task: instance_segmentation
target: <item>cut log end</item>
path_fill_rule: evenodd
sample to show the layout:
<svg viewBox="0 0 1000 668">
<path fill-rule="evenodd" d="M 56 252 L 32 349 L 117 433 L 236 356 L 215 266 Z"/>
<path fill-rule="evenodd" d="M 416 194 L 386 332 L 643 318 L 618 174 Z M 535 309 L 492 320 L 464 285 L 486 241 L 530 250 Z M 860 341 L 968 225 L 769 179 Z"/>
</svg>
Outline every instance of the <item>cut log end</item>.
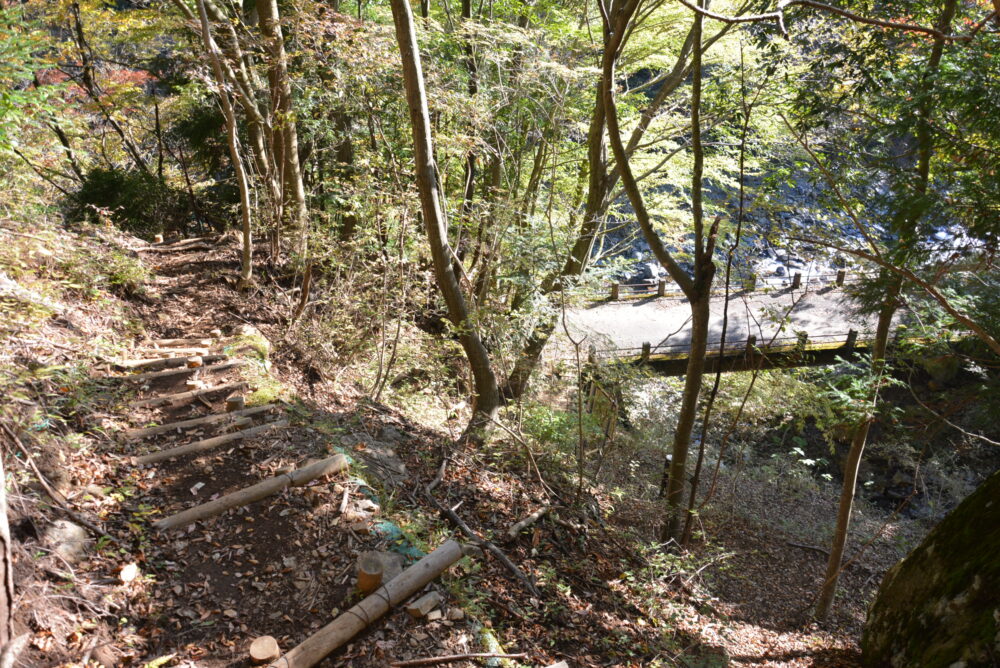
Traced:
<svg viewBox="0 0 1000 668">
<path fill-rule="evenodd" d="M 187 368 L 201 368 L 204 364 L 204 360 L 203 356 L 198 355 L 187 358 Z"/>
<path fill-rule="evenodd" d="M 262 636 L 257 638 L 251 643 L 249 651 L 251 662 L 255 665 L 262 665 L 276 660 L 280 655 L 280 649 L 276 639 L 271 636 Z"/>
<path fill-rule="evenodd" d="M 382 561 L 377 553 L 371 552 L 367 552 L 362 554 L 359 558 L 357 566 L 357 587 L 359 591 L 366 595 L 372 593 L 382 584 L 383 578 L 383 566 Z"/>
<path fill-rule="evenodd" d="M 244 395 L 235 393 L 228 396 L 225 401 L 225 408 L 227 412 L 237 411 L 245 408 L 246 399 Z"/>
</svg>

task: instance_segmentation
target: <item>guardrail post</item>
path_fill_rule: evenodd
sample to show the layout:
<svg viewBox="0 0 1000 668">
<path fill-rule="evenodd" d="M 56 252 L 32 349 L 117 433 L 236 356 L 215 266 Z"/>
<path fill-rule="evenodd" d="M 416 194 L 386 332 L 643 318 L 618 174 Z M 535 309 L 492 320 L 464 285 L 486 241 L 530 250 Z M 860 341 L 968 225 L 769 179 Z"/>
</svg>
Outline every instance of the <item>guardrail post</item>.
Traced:
<svg viewBox="0 0 1000 668">
<path fill-rule="evenodd" d="M 843 286 L 846 278 L 846 269 L 839 269 L 836 275 L 836 286 Z"/>
<path fill-rule="evenodd" d="M 800 272 L 796 272 L 793 276 L 792 284 L 791 285 L 791 289 L 800 289 L 802 280 L 802 275 Z"/>
<path fill-rule="evenodd" d="M 657 297 L 664 297 L 666 290 L 666 280 L 659 280 L 657 286 Z"/>
<path fill-rule="evenodd" d="M 745 353 L 748 357 L 753 355 L 756 345 L 757 337 L 754 335 L 749 335 L 746 341 Z"/>
<path fill-rule="evenodd" d="M 619 300 L 620 296 L 620 283 L 612 283 L 611 288 L 611 300 Z"/>
<path fill-rule="evenodd" d="M 642 344 L 641 357 L 641 362 L 645 363 L 649 361 L 651 352 L 651 345 L 649 342 L 645 342 Z"/>
<path fill-rule="evenodd" d="M 846 342 L 845 346 L 848 351 L 853 351 L 856 346 L 857 341 L 858 337 L 858 330 L 851 329 L 848 333 Z"/>
</svg>

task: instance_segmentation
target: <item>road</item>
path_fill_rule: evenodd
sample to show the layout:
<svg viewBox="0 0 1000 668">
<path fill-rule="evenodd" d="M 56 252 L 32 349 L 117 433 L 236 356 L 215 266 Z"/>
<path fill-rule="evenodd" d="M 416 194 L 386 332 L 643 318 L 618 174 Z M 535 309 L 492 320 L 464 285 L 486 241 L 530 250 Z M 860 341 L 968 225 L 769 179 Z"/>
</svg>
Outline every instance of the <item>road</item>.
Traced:
<svg viewBox="0 0 1000 668">
<path fill-rule="evenodd" d="M 852 314 L 854 307 L 842 290 L 831 285 L 818 288 L 811 285 L 808 290 L 783 288 L 731 295 L 729 299 L 727 335 L 727 345 L 741 345 L 752 335 L 757 337 L 758 345 L 766 344 L 773 336 L 794 338 L 799 331 L 806 331 L 812 340 L 831 340 L 834 336 L 844 338 L 850 329 L 858 330 L 862 339 L 874 329 L 875 316 L 863 317 Z M 683 351 L 690 343 L 690 309 L 686 298 L 637 298 L 614 302 L 604 302 L 568 311 L 567 320 L 574 337 L 587 336 L 584 348 L 594 345 L 598 351 L 614 349 L 638 349 L 646 342 L 652 343 L 653 351 Z M 717 347 L 721 337 L 724 303 L 721 295 L 712 301 L 709 339 L 710 347 Z M 778 333 L 785 321 L 785 329 Z"/>
</svg>

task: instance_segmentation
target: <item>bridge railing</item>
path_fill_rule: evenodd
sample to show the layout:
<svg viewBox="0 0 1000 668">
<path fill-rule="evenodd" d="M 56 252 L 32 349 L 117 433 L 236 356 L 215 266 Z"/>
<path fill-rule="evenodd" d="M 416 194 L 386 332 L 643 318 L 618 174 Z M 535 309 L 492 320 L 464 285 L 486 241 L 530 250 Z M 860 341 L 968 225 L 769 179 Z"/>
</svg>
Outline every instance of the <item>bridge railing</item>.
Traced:
<svg viewBox="0 0 1000 668">
<path fill-rule="evenodd" d="M 722 340 L 708 341 L 706 353 L 711 356 L 723 354 L 732 356 L 750 353 L 764 354 L 768 352 L 787 351 L 799 348 L 805 350 L 821 348 L 833 348 L 842 347 L 849 350 L 868 341 L 859 339 L 859 332 L 853 329 L 844 334 L 828 334 L 811 336 L 804 332 L 793 336 L 775 337 L 759 344 L 756 336 L 725 341 L 724 348 Z M 654 356 L 662 358 L 686 358 L 690 352 L 690 342 L 673 343 L 653 345 L 647 342 L 638 347 L 625 347 L 590 351 L 591 355 L 598 359 L 638 357 L 644 359 Z"/>
<path fill-rule="evenodd" d="M 765 277 L 742 275 L 734 277 L 732 293 L 741 291 L 752 292 L 759 286 L 772 287 L 779 279 L 782 283 L 790 281 L 790 289 L 799 289 L 805 287 L 839 287 L 857 283 L 866 278 L 873 278 L 877 274 L 873 272 L 861 272 L 842 269 L 837 271 L 804 273 L 798 272 L 786 277 Z M 613 301 L 636 296 L 655 296 L 659 297 L 683 296 L 679 287 L 674 282 L 663 279 L 633 283 L 612 282 L 609 286 L 610 291 L 609 298 Z M 722 295 L 724 291 L 718 288 L 713 288 L 712 295 Z"/>
</svg>

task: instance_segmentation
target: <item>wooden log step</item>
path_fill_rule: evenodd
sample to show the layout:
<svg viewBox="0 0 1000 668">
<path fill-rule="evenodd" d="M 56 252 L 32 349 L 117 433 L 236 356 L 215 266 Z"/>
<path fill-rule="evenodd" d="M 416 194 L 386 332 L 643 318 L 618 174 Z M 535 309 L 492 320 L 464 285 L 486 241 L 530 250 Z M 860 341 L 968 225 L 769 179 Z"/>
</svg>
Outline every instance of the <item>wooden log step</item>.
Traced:
<svg viewBox="0 0 1000 668">
<path fill-rule="evenodd" d="M 173 338 L 155 339 L 148 341 L 146 345 L 140 346 L 142 348 L 150 347 L 155 348 L 190 347 L 207 347 L 214 344 L 213 338 L 200 337 L 198 338 Z"/>
<path fill-rule="evenodd" d="M 134 459 L 136 465 L 147 465 L 186 455 L 205 452 L 225 444 L 244 439 L 255 437 L 268 432 L 274 429 L 286 427 L 290 423 L 286 418 L 234 432 L 197 441 L 166 450 L 148 454 Z"/>
<path fill-rule="evenodd" d="M 249 487 L 167 517 L 154 523 L 154 527 L 160 530 L 179 528 L 198 521 L 219 515 L 230 509 L 247 505 L 277 493 L 290 486 L 302 486 L 314 480 L 325 477 L 344 470 L 348 467 L 348 461 L 344 455 L 339 454 L 296 470 L 270 478 Z"/>
<path fill-rule="evenodd" d="M 206 347 L 186 347 L 146 348 L 144 347 L 133 350 L 135 354 L 147 357 L 167 357 L 182 356 L 205 355 L 209 354 L 210 349 Z"/>
<path fill-rule="evenodd" d="M 156 370 L 160 369 L 181 367 L 186 365 L 188 357 L 167 357 L 165 358 L 125 360 L 114 364 L 118 367 L 128 369 L 137 369 Z M 227 355 L 222 354 L 210 355 L 200 355 L 203 363 L 207 364 L 228 359 Z"/>
<path fill-rule="evenodd" d="M 135 440 L 172 431 L 177 429 L 181 430 L 196 427 L 221 423 L 232 422 L 239 418 L 269 411 L 277 407 L 277 404 L 266 404 L 236 411 L 214 414 L 166 424 L 126 430 L 125 437 L 129 440 Z"/>
<path fill-rule="evenodd" d="M 168 405 L 179 405 L 191 400 L 216 393 L 231 391 L 241 391 L 246 389 L 249 385 L 244 381 L 239 381 L 201 389 L 153 397 L 137 401 L 130 404 L 132 408 L 149 407 L 156 407 Z"/>
<path fill-rule="evenodd" d="M 154 380 L 198 371 L 209 372 L 215 372 L 246 364 L 244 360 L 231 360 L 222 363 L 203 367 L 189 368 L 170 369 L 162 371 L 156 371 L 117 377 L 115 379 L 131 382 L 143 382 L 149 380 Z"/>
<path fill-rule="evenodd" d="M 309 668 L 317 664 L 335 650 L 347 643 L 356 635 L 387 612 L 391 607 L 401 603 L 428 584 L 461 558 L 465 553 L 461 545 L 450 539 L 371 594 L 349 610 L 343 613 L 304 641 L 270 664 L 268 668 Z"/>
</svg>

